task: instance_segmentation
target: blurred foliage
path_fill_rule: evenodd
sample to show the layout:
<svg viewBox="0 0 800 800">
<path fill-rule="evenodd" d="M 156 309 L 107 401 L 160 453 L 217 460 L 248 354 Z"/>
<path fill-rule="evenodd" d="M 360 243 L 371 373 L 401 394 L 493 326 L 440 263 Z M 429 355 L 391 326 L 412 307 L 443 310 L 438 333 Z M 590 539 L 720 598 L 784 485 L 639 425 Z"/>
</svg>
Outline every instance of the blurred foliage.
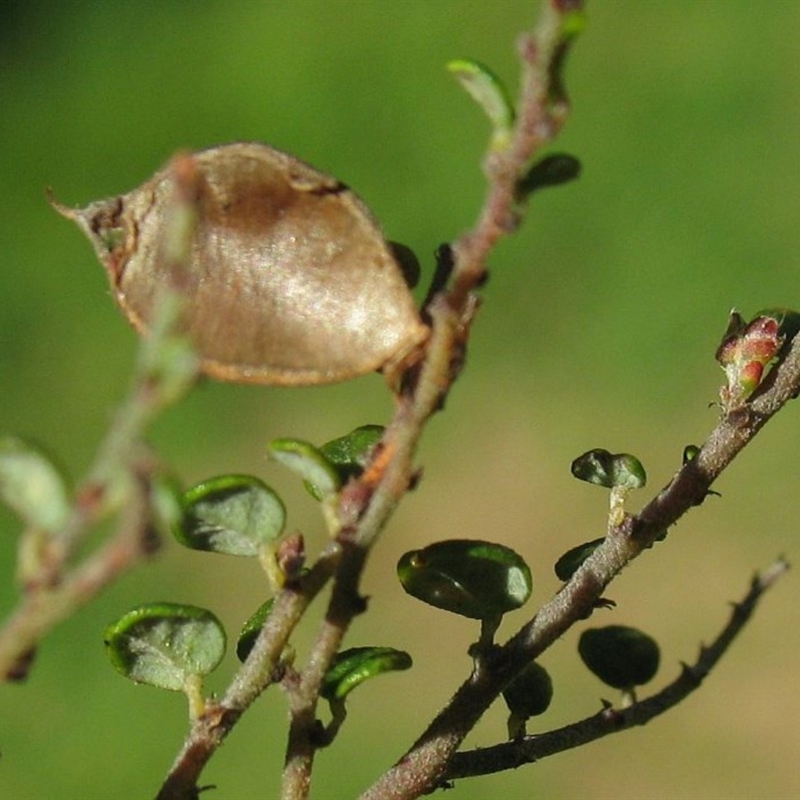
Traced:
<svg viewBox="0 0 800 800">
<path fill-rule="evenodd" d="M 331 754 L 320 753 L 315 798 L 351 797 L 402 752 L 467 671 L 471 625 L 442 617 L 404 595 L 392 575 L 401 552 L 450 536 L 501 539 L 538 566 L 536 602 L 558 587 L 549 567 L 567 548 L 603 533 L 605 497 L 582 491 L 568 475 L 571 459 L 598 441 L 643 455 L 655 487 L 679 466 L 682 447 L 711 428 L 721 373 L 713 358 L 730 307 L 799 306 L 797 218 L 800 213 L 800 81 L 795 64 L 800 3 L 774 2 L 760 14 L 749 0 L 600 0 L 589 4 L 589 25 L 567 68 L 575 113 L 557 147 L 583 162 L 581 181 L 534 197 L 522 232 L 498 250 L 464 378 L 422 449 L 426 476 L 389 531 L 366 580 L 372 611 L 356 624 L 349 645 L 384 637 L 412 654 L 416 667 L 392 680 L 405 714 L 388 725 L 379 705 L 385 687 L 366 685 Z M 117 313 L 89 245 L 44 202 L 45 185 L 64 203 L 77 205 L 138 186 L 178 149 L 261 138 L 350 183 L 377 213 L 389 236 L 415 248 L 429 276 L 434 248 L 468 226 L 484 192 L 478 159 L 488 139 L 487 124 L 445 71 L 446 61 L 466 55 L 484 62 L 514 86 L 514 36 L 534 20 L 538 4 L 524 0 L 216 0 L 74 0 L 15 2 L 0 5 L 0 432 L 36 436 L 76 475 L 84 469 L 131 371 L 135 337 Z M 182 699 L 127 684 L 107 666 L 101 642 L 105 626 L 131 606 L 155 598 L 208 606 L 233 633 L 267 593 L 256 566 L 186 551 L 169 542 L 152 568 L 129 576 L 46 641 L 27 685 L 2 688 L 0 794 L 18 799 L 150 797 L 174 756 L 186 725 Z M 460 783 L 448 797 L 725 798 L 798 796 L 800 745 L 791 721 L 800 715 L 798 589 L 791 577 L 776 592 L 719 674 L 690 702 L 651 726 L 512 774 Z M 712 633 L 754 569 L 784 551 L 792 561 L 800 512 L 796 484 L 797 409 L 790 407 L 732 469 L 706 504 L 613 586 L 617 620 L 651 629 L 663 646 L 663 680 Z M 367 377 L 350 384 L 306 391 L 206 384 L 157 423 L 151 439 L 187 483 L 227 471 L 263 475 L 288 500 L 289 524 L 306 532 L 311 553 L 324 539 L 317 509 L 300 486 L 265 461 L 265 442 L 279 435 L 324 442 L 363 423 L 385 421 L 392 405 L 379 377 Z M 225 797 L 263 797 L 283 760 L 284 699 L 277 691 L 258 703 L 203 775 Z M 596 683 L 577 662 L 577 632 L 543 659 L 560 690 L 553 706 L 535 725 L 555 727 L 599 708 Z M 16 522 L 0 511 L 0 571 L 13 575 Z M 488 744 L 504 737 L 504 711 L 497 707 L 466 745 Z M 15 590 L 2 578 L 0 611 L 10 609 Z M 417 701 L 406 687 L 427 687 Z M 471 458 L 459 451 L 469 436 Z"/>
</svg>

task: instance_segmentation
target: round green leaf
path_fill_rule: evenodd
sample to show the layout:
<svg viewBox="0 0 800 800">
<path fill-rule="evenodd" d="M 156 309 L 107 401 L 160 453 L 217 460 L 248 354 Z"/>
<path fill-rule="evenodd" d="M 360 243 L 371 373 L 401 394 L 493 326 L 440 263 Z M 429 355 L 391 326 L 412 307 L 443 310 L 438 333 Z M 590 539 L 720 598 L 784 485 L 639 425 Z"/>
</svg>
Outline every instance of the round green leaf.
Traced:
<svg viewBox="0 0 800 800">
<path fill-rule="evenodd" d="M 510 711 L 519 718 L 526 719 L 544 713 L 550 705 L 553 695 L 553 685 L 549 674 L 544 668 L 536 662 L 530 662 L 506 687 L 502 693 L 504 699 Z"/>
<path fill-rule="evenodd" d="M 187 491 L 182 498 L 183 514 L 179 524 L 175 529 L 176 538 L 183 544 L 194 549 L 241 556 L 257 556 L 261 545 L 278 537 L 285 526 L 285 509 L 282 502 L 275 492 L 254 476 L 226 475 L 207 480 Z"/>
<path fill-rule="evenodd" d="M 524 604 L 532 592 L 532 578 L 528 566 L 518 554 L 503 545 L 477 540 L 449 540 L 436 543 L 422 549 L 409 552 L 402 556 L 397 566 L 398 576 L 406 592 L 428 604 L 464 616 L 482 620 L 499 616 Z"/>
<path fill-rule="evenodd" d="M 604 449 L 597 448 L 586 452 L 573 461 L 571 467 L 572 474 L 580 480 L 608 488 L 623 487 L 632 489 L 643 487 L 646 483 L 646 473 L 641 463 L 636 457 L 626 453 L 612 454 Z"/>
<path fill-rule="evenodd" d="M 252 649 L 259 634 L 274 604 L 274 598 L 270 598 L 264 603 L 247 619 L 242 628 L 237 642 L 236 653 L 240 661 L 244 662 Z"/>
<path fill-rule="evenodd" d="M 0 437 L 0 499 L 29 526 L 47 531 L 56 531 L 63 525 L 70 512 L 69 493 L 64 475 L 51 459 L 39 446 L 15 437 Z"/>
<path fill-rule="evenodd" d="M 284 438 L 271 441 L 268 446 L 268 451 L 271 457 L 297 474 L 307 483 L 315 487 L 321 498 L 338 492 L 343 483 L 336 469 L 320 451 L 310 443 L 300 440 Z"/>
<path fill-rule="evenodd" d="M 346 435 L 327 442 L 320 447 L 319 451 L 338 474 L 340 486 L 346 483 L 350 478 L 360 475 L 372 450 L 381 439 L 385 430 L 384 426 L 376 425 L 365 425 L 357 428 Z M 316 499 L 322 500 L 323 494 L 316 485 L 306 481 L 305 485 L 307 489 Z"/>
<path fill-rule="evenodd" d="M 658 669 L 660 658 L 660 650 L 656 640 L 636 628 L 616 625 L 586 630 L 581 635 L 578 648 L 580 656 L 588 668 L 601 680 L 608 685 L 623 690 L 630 690 L 634 687 L 649 682 L 655 675 Z"/>
<path fill-rule="evenodd" d="M 321 689 L 321 696 L 328 700 L 341 699 L 365 680 L 390 671 L 405 670 L 412 666 L 412 658 L 407 652 L 388 647 L 358 647 L 339 652 L 324 677 Z"/>
<path fill-rule="evenodd" d="M 384 426 L 371 424 L 358 427 L 344 436 L 332 440 L 321 446 L 320 451 L 331 464 L 347 477 L 359 473 L 364 466 L 368 455 L 374 446 L 379 442 L 385 431 Z"/>
<path fill-rule="evenodd" d="M 584 562 L 604 540 L 604 538 L 599 538 L 579 545 L 570 549 L 559 558 L 554 566 L 555 573 L 558 578 L 563 581 L 568 581 L 577 570 Z"/>
<path fill-rule="evenodd" d="M 215 669 L 225 653 L 226 637 L 221 623 L 210 611 L 193 606 L 161 602 L 143 605 L 132 610 L 106 629 L 104 639 L 107 653 L 115 669 L 133 681 L 175 691 L 183 691 L 193 678 L 205 676 Z"/>
</svg>

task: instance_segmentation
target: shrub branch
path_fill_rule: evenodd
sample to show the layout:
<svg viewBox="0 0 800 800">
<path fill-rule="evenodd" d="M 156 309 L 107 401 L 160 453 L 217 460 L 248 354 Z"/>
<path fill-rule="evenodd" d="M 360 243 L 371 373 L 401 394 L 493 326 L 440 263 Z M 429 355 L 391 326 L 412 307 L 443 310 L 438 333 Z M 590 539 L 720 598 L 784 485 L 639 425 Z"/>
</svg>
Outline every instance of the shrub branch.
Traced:
<svg viewBox="0 0 800 800">
<path fill-rule="evenodd" d="M 659 692 L 624 709 L 616 709 L 606 704 L 602 710 L 587 718 L 558 729 L 489 747 L 456 753 L 442 778 L 446 781 L 500 772 L 538 761 L 548 756 L 581 746 L 606 736 L 645 724 L 674 707 L 699 688 L 750 619 L 762 597 L 789 568 L 788 563 L 781 558 L 760 575 L 756 575 L 746 596 L 739 602 L 734 604 L 730 619 L 711 645 L 702 647 L 696 661 L 690 665 L 684 664 L 679 676 Z"/>
</svg>

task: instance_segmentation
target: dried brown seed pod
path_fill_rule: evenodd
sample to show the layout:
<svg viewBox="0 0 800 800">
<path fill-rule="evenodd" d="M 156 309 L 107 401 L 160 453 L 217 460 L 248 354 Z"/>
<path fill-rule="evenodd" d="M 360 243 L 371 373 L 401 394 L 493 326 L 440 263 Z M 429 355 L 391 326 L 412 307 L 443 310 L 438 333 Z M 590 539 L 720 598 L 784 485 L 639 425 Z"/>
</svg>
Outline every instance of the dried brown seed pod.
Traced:
<svg viewBox="0 0 800 800">
<path fill-rule="evenodd" d="M 107 271 L 117 302 L 137 331 L 147 333 L 161 286 L 170 281 L 185 296 L 184 327 L 202 360 L 204 373 L 228 381 L 286 385 L 323 384 L 349 379 L 381 368 L 389 371 L 412 356 L 427 334 L 396 258 L 369 209 L 347 186 L 292 156 L 263 144 L 238 142 L 180 156 L 137 189 L 119 197 L 97 201 L 82 209 L 70 209 L 51 199 L 53 206 L 86 233 Z M 184 237 L 184 246 L 176 248 L 176 231 Z"/>
</svg>

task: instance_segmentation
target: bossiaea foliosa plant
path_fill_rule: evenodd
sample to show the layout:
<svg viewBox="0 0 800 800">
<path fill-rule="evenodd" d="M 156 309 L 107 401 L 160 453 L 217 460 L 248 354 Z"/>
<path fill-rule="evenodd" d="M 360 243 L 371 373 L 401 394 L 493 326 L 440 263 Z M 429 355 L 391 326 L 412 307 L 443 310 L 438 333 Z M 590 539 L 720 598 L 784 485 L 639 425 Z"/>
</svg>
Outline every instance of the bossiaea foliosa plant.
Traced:
<svg viewBox="0 0 800 800">
<path fill-rule="evenodd" d="M 516 103 L 492 70 L 469 58 L 452 61 L 448 67 L 490 118 L 491 136 L 484 162 L 487 196 L 471 230 L 437 250 L 435 272 L 421 309 L 407 287 L 418 267 L 406 248 L 386 242 L 376 220 L 355 193 L 336 179 L 268 145 L 242 142 L 177 155 L 155 176 L 131 192 L 76 210 L 50 199 L 90 240 L 109 277 L 115 300 L 142 338 L 134 381 L 86 478 L 74 490 L 45 451 L 13 436 L 0 440 L 0 494 L 24 522 L 18 569 L 22 598 L 0 634 L 0 665 L 7 680 L 21 680 L 34 668 L 36 647 L 46 632 L 126 571 L 152 556 L 164 536 L 195 550 L 257 559 L 271 590 L 244 610 L 242 632 L 226 631 L 212 610 L 177 602 L 145 601 L 108 625 L 103 638 L 112 667 L 134 681 L 188 695 L 189 731 L 157 795 L 163 799 L 197 797 L 206 763 L 261 693 L 280 684 L 287 695 L 290 714 L 281 797 L 308 797 L 316 752 L 334 745 L 347 716 L 347 697 L 365 681 L 387 672 L 414 669 L 412 655 L 383 642 L 368 647 L 343 645 L 354 618 L 370 610 L 358 587 L 396 505 L 422 481 L 414 456 L 422 432 L 461 374 L 480 303 L 491 300 L 487 263 L 495 244 L 523 223 L 532 194 L 577 178 L 580 164 L 569 154 L 543 153 L 565 123 L 570 108 L 563 78 L 566 54 L 585 22 L 580 0 L 547 0 L 538 27 L 518 40 L 522 79 Z M 683 513 L 704 502 L 715 479 L 768 420 L 800 390 L 799 316 L 787 309 L 768 309 L 747 320 L 734 311 L 715 355 L 724 371 L 717 424 L 703 444 L 688 446 L 675 477 L 634 515 L 625 508 L 628 495 L 647 486 L 646 470 L 635 456 L 595 447 L 574 458 L 572 475 L 610 492 L 605 536 L 583 543 L 569 541 L 554 568 L 563 588 L 535 612 L 524 611 L 535 577 L 525 558 L 503 543 L 478 536 L 432 542 L 402 555 L 396 573 L 410 604 L 419 601 L 478 622 L 465 681 L 414 744 L 364 792 L 364 798 L 413 798 L 469 776 L 499 772 L 643 723 L 673 707 L 700 685 L 748 619 L 762 594 L 788 567 L 780 560 L 754 581 L 723 630 L 670 684 L 648 698 L 638 696 L 660 667 L 660 647 L 652 636 L 628 625 L 588 625 L 579 638 L 578 656 L 601 681 L 621 694 L 597 713 L 570 726 L 528 737 L 527 720 L 546 713 L 557 684 L 536 659 L 575 624 L 614 604 L 602 594 L 623 567 L 666 536 Z M 146 427 L 161 410 L 180 401 L 200 377 L 260 384 L 314 385 L 355 378 L 381 370 L 394 400 L 394 416 L 384 425 L 366 424 L 322 445 L 281 437 L 268 444 L 271 458 L 297 475 L 318 503 L 329 538 L 321 549 L 308 547 L 302 534 L 287 532 L 284 501 L 259 476 L 217 474 L 186 490 L 142 442 Z M 508 728 L 493 746 L 462 751 L 463 739 L 499 697 L 508 707 Z M 308 658 L 296 658 L 292 634 L 323 589 L 330 590 Z M 202 680 L 219 665 L 234 636 L 240 666 L 224 692 L 207 695 Z M 494 641 L 502 616 L 522 608 L 527 620 L 507 641 Z M 86 554 L 81 546 L 97 524 L 115 514 L 117 522 L 104 542 Z"/>
</svg>

